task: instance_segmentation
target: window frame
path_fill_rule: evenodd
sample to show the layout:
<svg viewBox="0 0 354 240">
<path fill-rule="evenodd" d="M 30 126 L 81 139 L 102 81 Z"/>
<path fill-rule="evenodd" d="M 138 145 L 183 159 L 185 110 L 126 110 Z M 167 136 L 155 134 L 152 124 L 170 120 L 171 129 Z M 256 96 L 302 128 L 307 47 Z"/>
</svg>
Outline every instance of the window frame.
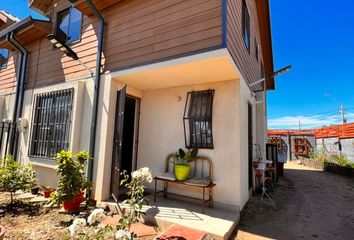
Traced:
<svg viewBox="0 0 354 240">
<path fill-rule="evenodd" d="M 56 15 L 55 34 L 56 38 L 57 37 L 67 45 L 69 46 L 76 43 L 81 42 L 82 38 L 83 19 L 83 15 L 84 15 L 81 11 L 76 8 L 72 6 L 59 11 Z M 80 26 L 80 35 L 79 39 L 72 41 L 68 41 L 67 38 L 68 35 L 66 35 L 66 40 L 64 41 L 59 37 L 60 25 L 60 20 L 61 16 L 67 12 L 69 13 L 69 19 L 68 34 L 70 31 L 70 20 L 71 18 L 70 11 L 74 8 L 81 13 Z"/>
<path fill-rule="evenodd" d="M 242 3 L 242 27 L 243 41 L 249 53 L 250 53 L 251 43 L 251 26 L 250 22 L 251 22 L 250 16 L 247 5 L 246 0 L 243 0 Z M 246 40 L 246 33 L 248 37 Z"/>
<path fill-rule="evenodd" d="M 53 146 L 51 151 L 50 142 L 55 145 L 59 143 L 63 148 L 63 150 L 69 150 L 71 146 L 71 134 L 73 122 L 74 108 L 74 88 L 67 88 L 54 91 L 46 92 L 35 94 L 32 107 L 32 116 L 31 127 L 30 142 L 28 150 L 28 156 L 31 157 L 51 160 L 55 158 L 55 154 L 62 149 L 57 149 Z M 67 99 L 58 105 L 54 104 L 54 98 L 63 97 L 67 97 Z M 61 140 L 55 140 L 55 133 L 59 133 L 62 134 L 62 129 L 65 129 L 64 136 L 60 136 Z M 43 104 L 44 103 L 39 101 L 48 101 L 44 104 L 48 104 L 50 98 L 50 107 L 46 108 L 48 106 L 39 105 L 39 103 Z M 40 146 L 34 145 L 41 141 L 42 142 Z M 40 126 L 45 122 L 45 127 Z M 57 125 L 63 125 L 59 128 L 54 128 L 59 126 Z M 60 107 L 64 108 L 62 113 Z M 51 140 L 49 136 L 54 136 Z M 41 151 L 37 149 L 41 147 Z M 37 137 L 39 133 L 41 136 Z M 48 132 L 42 132 L 43 130 Z M 45 107 L 45 112 L 43 112 Z"/>
<path fill-rule="evenodd" d="M 258 63 L 259 60 L 259 47 L 256 37 L 255 39 L 255 56 Z"/>
<path fill-rule="evenodd" d="M 208 89 L 210 90 L 196 91 L 192 91 L 187 93 L 187 97 L 185 105 L 183 121 L 185 144 L 186 148 L 191 149 L 189 148 L 210 149 L 214 149 L 213 132 L 212 119 L 213 121 L 213 105 L 215 90 Z M 194 97 L 203 98 L 200 100 L 195 100 L 201 104 L 195 107 L 200 107 L 200 109 L 194 109 L 195 114 L 193 117 L 191 113 L 193 99 Z M 204 116 L 202 116 L 203 109 L 202 111 L 203 104 L 205 104 Z M 199 132 L 197 127 L 193 128 L 194 123 L 195 124 L 199 125 Z M 204 97 L 206 98 L 206 102 L 202 102 Z M 196 140 L 199 137 L 200 142 Z M 199 111 L 199 115 L 195 113 Z M 196 141 L 193 141 L 194 138 Z M 203 129 L 204 127 L 204 133 Z"/>
<path fill-rule="evenodd" d="M 2 65 L 0 65 L 0 70 L 5 69 L 6 69 L 8 65 L 8 61 L 10 56 L 10 51 L 6 48 L 0 48 L 0 56 L 3 56 L 3 51 L 6 50 L 7 52 L 7 57 L 5 63 Z"/>
</svg>

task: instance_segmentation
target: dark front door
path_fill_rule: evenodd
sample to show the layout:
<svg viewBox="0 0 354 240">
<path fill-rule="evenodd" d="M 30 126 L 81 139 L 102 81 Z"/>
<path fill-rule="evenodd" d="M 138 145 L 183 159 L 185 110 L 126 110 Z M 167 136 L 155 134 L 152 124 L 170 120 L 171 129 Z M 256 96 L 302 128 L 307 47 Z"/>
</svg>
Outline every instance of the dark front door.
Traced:
<svg viewBox="0 0 354 240">
<path fill-rule="evenodd" d="M 248 170 L 249 180 L 248 187 L 251 188 L 252 188 L 253 182 L 253 130 L 252 105 L 250 104 L 248 104 Z"/>
<path fill-rule="evenodd" d="M 126 95 L 126 87 L 124 87 L 117 93 L 117 99 L 116 116 L 113 147 L 112 165 L 111 184 L 111 193 L 115 194 L 115 196 L 118 196 L 119 191 L 120 173 L 123 171 L 127 171 L 129 175 L 134 169 L 136 163 L 137 143 L 136 139 L 137 133 L 136 128 L 138 119 L 137 115 L 138 99 L 130 96 Z"/>
</svg>

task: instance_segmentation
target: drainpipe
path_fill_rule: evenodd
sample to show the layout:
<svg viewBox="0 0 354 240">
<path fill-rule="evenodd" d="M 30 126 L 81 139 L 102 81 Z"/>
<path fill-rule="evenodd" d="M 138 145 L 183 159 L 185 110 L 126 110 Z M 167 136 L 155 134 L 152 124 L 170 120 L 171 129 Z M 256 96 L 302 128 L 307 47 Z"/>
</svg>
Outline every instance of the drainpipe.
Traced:
<svg viewBox="0 0 354 240">
<path fill-rule="evenodd" d="M 17 80 L 15 98 L 14 108 L 13 115 L 13 124 L 17 124 L 17 120 L 22 116 L 22 112 L 24 93 L 24 88 L 26 73 L 27 64 L 28 56 L 28 52 L 14 37 L 14 32 L 10 32 L 6 37 L 6 39 L 13 48 L 17 50 L 20 54 L 20 59 L 18 65 Z M 17 157 L 18 139 L 18 133 L 14 127 L 11 133 L 11 140 L 9 148 L 10 154 L 14 156 L 15 161 Z"/>
<path fill-rule="evenodd" d="M 103 42 L 103 38 L 105 23 L 104 19 L 93 4 L 92 4 L 91 0 L 84 0 L 87 4 L 99 21 L 98 38 L 98 46 L 96 63 L 96 67 L 94 83 L 94 88 L 93 103 L 90 134 L 90 139 L 89 152 L 92 157 L 91 161 L 89 161 L 88 166 L 88 172 L 87 176 L 88 180 L 92 182 L 93 176 L 93 165 L 95 150 L 96 130 L 97 120 L 98 106 L 99 94 L 101 78 L 101 66 L 102 58 Z M 91 196 L 91 192 L 87 195 Z"/>
</svg>

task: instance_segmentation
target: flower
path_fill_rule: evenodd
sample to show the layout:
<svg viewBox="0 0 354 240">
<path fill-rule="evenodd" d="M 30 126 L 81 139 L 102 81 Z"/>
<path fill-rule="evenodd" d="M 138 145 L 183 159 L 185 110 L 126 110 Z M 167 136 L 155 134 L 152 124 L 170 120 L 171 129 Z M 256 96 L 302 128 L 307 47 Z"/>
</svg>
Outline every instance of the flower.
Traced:
<svg viewBox="0 0 354 240">
<path fill-rule="evenodd" d="M 118 239 L 131 239 L 131 233 L 129 231 L 125 230 L 118 230 L 115 235 L 115 238 Z"/>
<path fill-rule="evenodd" d="M 78 218 L 73 221 L 72 225 L 69 226 L 69 229 L 71 237 L 74 237 L 78 232 L 83 230 L 83 229 L 86 225 L 86 220 L 82 218 Z"/>
<path fill-rule="evenodd" d="M 88 220 L 88 224 L 91 225 L 97 222 L 101 222 L 106 216 L 103 209 L 94 209 L 90 215 L 89 214 Z"/>
<path fill-rule="evenodd" d="M 152 182 L 152 175 L 150 169 L 146 167 L 142 168 L 141 168 L 131 173 L 133 179 L 138 178 L 139 178 L 143 181 L 146 181 L 150 183 Z"/>
</svg>

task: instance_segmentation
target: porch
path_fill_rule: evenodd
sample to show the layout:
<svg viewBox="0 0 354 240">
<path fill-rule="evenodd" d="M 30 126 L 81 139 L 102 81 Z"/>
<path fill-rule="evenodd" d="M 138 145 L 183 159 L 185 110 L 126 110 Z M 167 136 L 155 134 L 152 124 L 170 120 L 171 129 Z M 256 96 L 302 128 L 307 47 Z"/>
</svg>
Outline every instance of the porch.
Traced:
<svg viewBox="0 0 354 240">
<path fill-rule="evenodd" d="M 240 215 L 239 211 L 235 209 L 231 209 L 219 206 L 215 206 L 212 208 L 206 208 L 204 214 L 201 213 L 202 207 L 194 202 L 191 202 L 176 198 L 168 198 L 158 197 L 156 202 L 154 203 L 152 194 L 147 196 L 148 200 L 151 205 L 142 207 L 146 214 L 146 220 L 149 222 L 154 222 L 161 228 L 166 228 L 172 224 L 177 224 L 198 230 L 211 234 L 216 239 L 228 239 L 234 229 L 239 221 Z M 110 202 L 102 202 L 103 205 L 107 205 L 112 209 L 114 209 L 114 203 Z"/>
</svg>

